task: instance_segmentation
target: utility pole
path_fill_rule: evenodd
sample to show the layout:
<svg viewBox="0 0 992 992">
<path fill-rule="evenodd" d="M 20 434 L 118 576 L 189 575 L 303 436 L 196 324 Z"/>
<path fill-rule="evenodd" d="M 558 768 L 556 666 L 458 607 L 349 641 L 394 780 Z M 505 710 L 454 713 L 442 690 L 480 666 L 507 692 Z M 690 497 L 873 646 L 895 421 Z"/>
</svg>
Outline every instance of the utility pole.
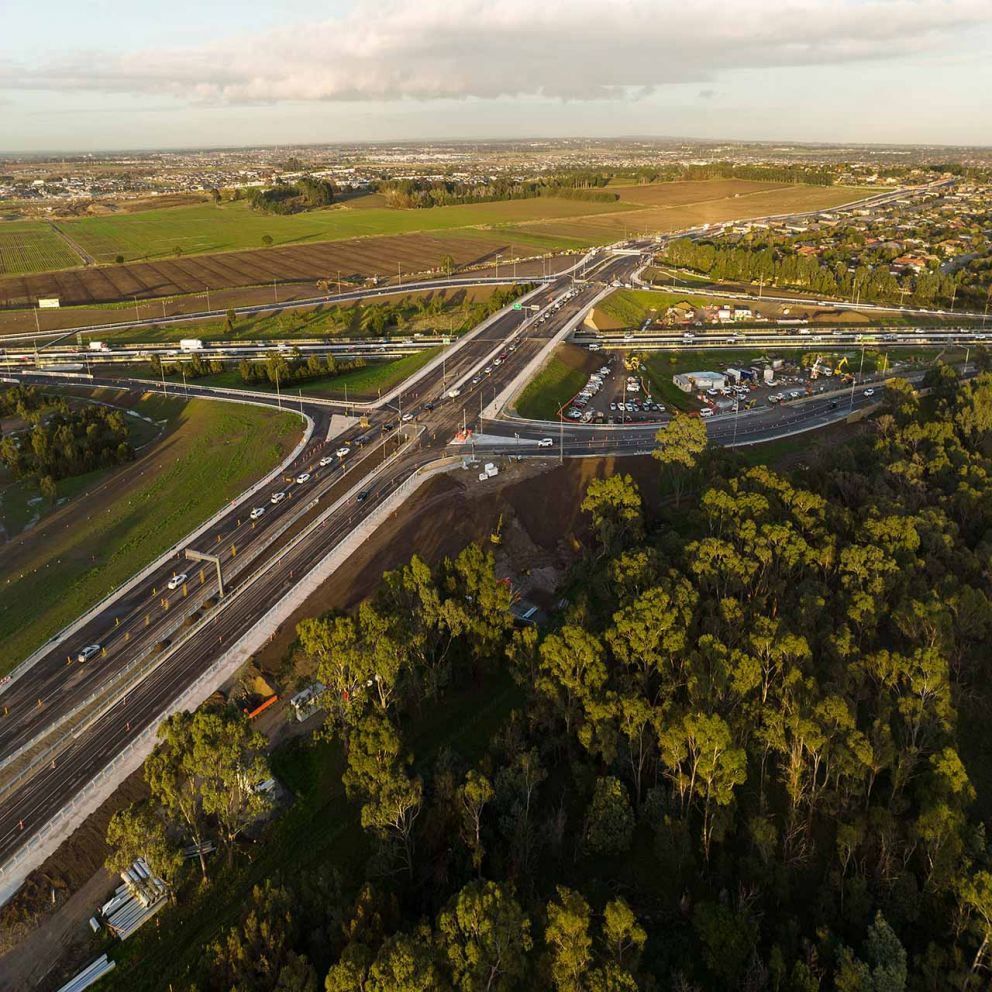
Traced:
<svg viewBox="0 0 992 992">
<path fill-rule="evenodd" d="M 140 314 L 136 295 L 132 297 L 135 305 L 136 320 L 140 320 Z"/>
<path fill-rule="evenodd" d="M 277 401 L 277 406 L 281 411 L 281 396 L 280 391 L 279 372 L 278 365 L 276 368 L 276 379 Z"/>
<path fill-rule="evenodd" d="M 276 279 L 274 277 L 273 282 L 273 293 L 274 303 L 278 303 Z"/>
<path fill-rule="evenodd" d="M 398 281 L 398 285 L 402 285 L 401 263 L 397 261 Z"/>
<path fill-rule="evenodd" d="M 337 270 L 337 283 L 338 295 L 340 296 L 342 292 L 341 287 L 341 277 L 340 270 Z"/>
<path fill-rule="evenodd" d="M 211 311 L 210 294 L 209 286 L 205 285 L 206 296 L 207 304 L 207 310 Z"/>
</svg>

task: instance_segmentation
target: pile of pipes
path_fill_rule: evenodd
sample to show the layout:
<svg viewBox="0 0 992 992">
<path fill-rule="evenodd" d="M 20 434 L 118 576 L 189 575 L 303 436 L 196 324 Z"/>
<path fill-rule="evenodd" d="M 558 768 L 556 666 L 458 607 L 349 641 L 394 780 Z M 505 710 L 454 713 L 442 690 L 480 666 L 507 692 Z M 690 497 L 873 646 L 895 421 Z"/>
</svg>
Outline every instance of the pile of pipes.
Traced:
<svg viewBox="0 0 992 992">
<path fill-rule="evenodd" d="M 108 960 L 107 955 L 104 954 L 60 988 L 57 992 L 81 992 L 115 967 L 115 962 Z"/>
<path fill-rule="evenodd" d="M 112 898 L 102 906 L 100 912 L 110 930 L 123 940 L 133 933 L 157 912 L 165 903 L 167 893 L 165 883 L 152 875 L 146 863 L 142 858 L 138 858 L 130 868 L 120 872 L 124 884 L 117 888 Z"/>
</svg>

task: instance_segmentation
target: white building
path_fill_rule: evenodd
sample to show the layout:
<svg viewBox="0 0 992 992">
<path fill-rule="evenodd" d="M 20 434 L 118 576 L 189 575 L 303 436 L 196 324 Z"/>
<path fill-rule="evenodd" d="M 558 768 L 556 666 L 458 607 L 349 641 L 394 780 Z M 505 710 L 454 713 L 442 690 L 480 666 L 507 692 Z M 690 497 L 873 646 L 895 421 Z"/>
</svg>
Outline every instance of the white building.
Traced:
<svg viewBox="0 0 992 992">
<path fill-rule="evenodd" d="M 727 384 L 727 376 L 711 371 L 698 371 L 678 374 L 673 375 L 673 383 L 684 392 L 691 393 L 695 391 L 700 391 L 712 388 L 721 389 L 725 388 Z"/>
</svg>

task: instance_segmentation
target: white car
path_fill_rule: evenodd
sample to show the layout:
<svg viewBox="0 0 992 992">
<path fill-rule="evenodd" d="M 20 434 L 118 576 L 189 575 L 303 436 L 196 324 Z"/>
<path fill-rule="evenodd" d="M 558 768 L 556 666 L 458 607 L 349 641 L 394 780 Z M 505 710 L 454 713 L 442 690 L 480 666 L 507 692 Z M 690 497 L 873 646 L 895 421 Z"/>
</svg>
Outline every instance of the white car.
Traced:
<svg viewBox="0 0 992 992">
<path fill-rule="evenodd" d="M 188 577 L 186 573 L 179 573 L 173 575 L 167 583 L 167 588 L 171 591 L 178 589 L 186 582 Z"/>
<path fill-rule="evenodd" d="M 86 662 L 90 658 L 97 654 L 101 651 L 101 644 L 92 644 L 83 648 L 77 655 L 77 662 L 82 663 Z"/>
<path fill-rule="evenodd" d="M 258 519 L 263 515 L 265 511 L 265 507 L 256 507 L 251 510 L 250 519 L 254 521 Z"/>
<path fill-rule="evenodd" d="M 552 438 L 546 437 L 537 441 L 537 446 L 542 448 L 551 447 L 554 443 Z"/>
<path fill-rule="evenodd" d="M 342 458 L 346 456 L 350 453 L 350 447 L 346 446 L 341 446 L 343 447 L 338 448 L 335 453 L 337 457 Z"/>
<path fill-rule="evenodd" d="M 873 388 L 863 390 L 863 396 L 869 397 L 874 395 L 875 391 Z"/>
<path fill-rule="evenodd" d="M 273 493 L 270 498 L 271 504 L 276 505 L 282 502 L 286 497 L 286 493 L 283 491 L 279 491 Z"/>
<path fill-rule="evenodd" d="M 325 467 L 333 462 L 333 456 L 328 455 L 323 457 L 322 457 L 318 463 L 320 467 Z"/>
<path fill-rule="evenodd" d="M 711 417 L 714 415 L 712 410 L 708 408 L 702 408 L 699 413 L 700 417 Z"/>
<path fill-rule="evenodd" d="M 491 374 L 493 370 L 491 366 L 486 366 L 483 370 L 483 375 L 487 375 Z"/>
<path fill-rule="evenodd" d="M 310 480 L 311 476 L 310 472 L 306 471 L 298 475 L 295 480 L 298 485 L 302 485 Z"/>
<path fill-rule="evenodd" d="M 401 420 L 404 422 L 410 422 L 413 418 L 413 414 L 409 413 L 405 413 L 407 414 L 403 414 Z"/>
</svg>

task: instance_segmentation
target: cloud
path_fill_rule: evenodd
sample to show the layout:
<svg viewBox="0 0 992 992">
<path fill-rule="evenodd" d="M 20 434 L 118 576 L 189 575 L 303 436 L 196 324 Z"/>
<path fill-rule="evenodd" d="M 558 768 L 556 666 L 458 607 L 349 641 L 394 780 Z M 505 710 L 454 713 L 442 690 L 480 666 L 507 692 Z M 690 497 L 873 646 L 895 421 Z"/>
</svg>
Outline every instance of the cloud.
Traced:
<svg viewBox="0 0 992 992">
<path fill-rule="evenodd" d="M 987 0 L 736 0 L 542 0 L 360 0 L 343 16 L 225 39 L 201 46 L 120 54 L 81 52 L 61 55 L 37 64 L 0 66 L 0 88 L 165 94 L 192 102 L 240 104 L 292 101 L 363 101 L 533 97 L 572 100 L 635 99 L 669 84 L 709 84 L 728 71 L 796 66 L 849 65 L 871 60 L 951 53 L 970 30 L 988 24 Z"/>
</svg>

